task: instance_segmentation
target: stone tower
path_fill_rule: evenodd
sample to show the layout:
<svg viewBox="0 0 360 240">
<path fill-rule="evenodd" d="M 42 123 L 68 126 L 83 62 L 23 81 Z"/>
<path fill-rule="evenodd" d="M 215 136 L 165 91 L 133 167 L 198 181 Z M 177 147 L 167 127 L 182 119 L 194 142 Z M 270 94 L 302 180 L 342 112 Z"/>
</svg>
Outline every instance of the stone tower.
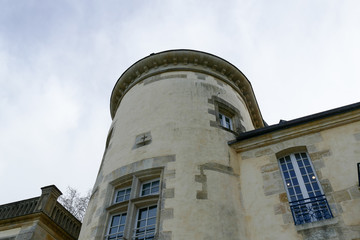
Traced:
<svg viewBox="0 0 360 240">
<path fill-rule="evenodd" d="M 173 50 L 150 55 L 136 62 L 123 73 L 115 85 L 111 97 L 110 107 L 112 122 L 106 143 L 106 148 L 80 235 L 80 239 L 228 239 L 238 239 L 245 234 L 244 217 L 239 188 L 239 166 L 235 151 L 229 147 L 228 141 L 235 139 L 238 133 L 263 127 L 262 117 L 250 83 L 241 71 L 223 59 L 208 53 L 190 50 Z"/>
</svg>

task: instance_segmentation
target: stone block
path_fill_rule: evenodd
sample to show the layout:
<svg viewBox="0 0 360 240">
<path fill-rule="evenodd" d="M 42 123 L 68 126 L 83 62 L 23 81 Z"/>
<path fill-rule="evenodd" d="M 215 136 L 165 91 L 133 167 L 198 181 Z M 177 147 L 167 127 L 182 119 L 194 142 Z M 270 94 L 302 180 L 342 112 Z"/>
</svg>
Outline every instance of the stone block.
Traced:
<svg viewBox="0 0 360 240">
<path fill-rule="evenodd" d="M 284 205 L 282 204 L 278 204 L 274 206 L 274 214 L 277 215 L 286 213 L 286 209 Z"/>
<path fill-rule="evenodd" d="M 349 200 L 351 200 L 351 198 L 349 192 L 346 190 L 342 190 L 340 191 L 335 192 L 334 191 L 333 196 L 336 202 L 341 202 Z"/>
<path fill-rule="evenodd" d="M 360 198 L 360 187 L 356 186 L 352 187 L 349 189 L 350 194 L 352 199 L 356 199 Z"/>
<path fill-rule="evenodd" d="M 360 133 L 356 133 L 355 135 L 354 133 L 354 136 L 356 140 L 356 141 L 360 141 Z"/>
<path fill-rule="evenodd" d="M 261 167 L 261 171 L 262 173 L 265 172 L 272 172 L 278 170 L 279 170 L 278 164 L 276 163 L 277 164 L 273 163 L 270 163 L 272 164 L 268 164 Z"/>
<path fill-rule="evenodd" d="M 208 199 L 207 191 L 197 191 L 196 198 L 198 199 L 205 200 L 203 199 Z"/>
<path fill-rule="evenodd" d="M 360 199 L 357 199 L 353 200 L 340 203 L 343 210 L 343 214 L 342 215 L 345 225 L 354 226 L 360 226 Z"/>
<path fill-rule="evenodd" d="M 285 224 L 287 224 L 294 223 L 293 218 L 291 213 L 286 213 L 282 215 L 284 225 Z"/>
<path fill-rule="evenodd" d="M 269 148 L 265 148 L 267 149 L 263 149 L 255 152 L 255 157 L 258 157 L 266 155 L 274 154 L 274 152 Z"/>
<path fill-rule="evenodd" d="M 327 179 L 322 179 L 320 182 L 323 189 L 326 195 L 327 194 L 332 193 L 333 191 L 330 181 Z"/>
<path fill-rule="evenodd" d="M 176 189 L 173 188 L 169 189 L 164 189 L 163 192 L 163 197 L 166 198 L 174 198 L 175 190 Z"/>
<path fill-rule="evenodd" d="M 207 179 L 206 176 L 207 175 L 195 175 L 195 182 L 204 183 L 205 183 Z"/>
<path fill-rule="evenodd" d="M 161 219 L 166 220 L 166 219 L 170 219 L 174 218 L 173 208 L 168 208 L 161 210 Z"/>
<path fill-rule="evenodd" d="M 280 195 L 279 193 L 279 198 L 280 202 L 285 203 L 289 202 L 288 201 L 287 194 L 285 193 L 281 193 Z"/>
</svg>

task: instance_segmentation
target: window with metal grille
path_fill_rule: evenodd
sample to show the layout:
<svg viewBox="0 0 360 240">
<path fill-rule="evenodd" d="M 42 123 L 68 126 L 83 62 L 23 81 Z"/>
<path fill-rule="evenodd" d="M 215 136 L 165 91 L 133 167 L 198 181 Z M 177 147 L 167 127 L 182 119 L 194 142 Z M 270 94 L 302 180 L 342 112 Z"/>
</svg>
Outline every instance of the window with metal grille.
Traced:
<svg viewBox="0 0 360 240">
<path fill-rule="evenodd" d="M 279 163 L 283 179 L 294 221 L 296 225 L 306 223 L 332 218 L 332 214 L 325 196 L 317 177 L 308 154 L 305 152 L 298 152 L 300 153 L 295 153 L 279 158 Z"/>
</svg>

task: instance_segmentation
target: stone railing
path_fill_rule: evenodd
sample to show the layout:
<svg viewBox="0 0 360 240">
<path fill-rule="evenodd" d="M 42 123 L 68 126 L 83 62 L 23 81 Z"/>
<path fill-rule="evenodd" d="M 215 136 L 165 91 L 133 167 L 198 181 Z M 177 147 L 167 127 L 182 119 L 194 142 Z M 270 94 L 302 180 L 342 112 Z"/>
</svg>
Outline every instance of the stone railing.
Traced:
<svg viewBox="0 0 360 240">
<path fill-rule="evenodd" d="M 51 219 L 60 226 L 68 233 L 76 238 L 79 234 L 81 226 L 81 222 L 77 219 L 67 210 L 59 203 L 56 203 L 51 215 Z"/>
<path fill-rule="evenodd" d="M 15 217 L 22 216 L 36 212 L 36 207 L 40 198 L 41 197 L 35 197 L 37 198 L 33 198 L 21 201 L 11 203 L 3 205 L 0 206 L 0 220 L 2 220 Z"/>
<path fill-rule="evenodd" d="M 51 185 L 42 188 L 42 193 L 40 197 L 33 198 L 3 205 L 0 205 L 0 221 L 12 218 L 38 213 L 42 213 L 49 217 L 54 223 L 61 228 L 74 239 L 78 238 L 81 226 L 81 222 L 77 219 L 56 200 L 61 194 L 60 189 L 59 191 L 55 185 Z"/>
</svg>

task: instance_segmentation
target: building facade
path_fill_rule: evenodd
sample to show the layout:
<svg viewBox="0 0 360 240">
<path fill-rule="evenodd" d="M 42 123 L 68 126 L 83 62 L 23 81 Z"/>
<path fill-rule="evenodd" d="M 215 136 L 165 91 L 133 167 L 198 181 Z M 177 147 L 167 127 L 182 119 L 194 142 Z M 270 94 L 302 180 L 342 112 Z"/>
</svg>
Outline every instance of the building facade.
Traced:
<svg viewBox="0 0 360 240">
<path fill-rule="evenodd" d="M 225 60 L 207 53 L 189 50 L 173 50 L 150 55 L 134 64 L 121 75 L 113 90 L 110 103 L 112 122 L 106 143 L 106 148 L 83 224 L 79 239 L 162 239 L 166 240 L 203 239 L 360 239 L 360 193 L 358 187 L 356 165 L 359 161 L 360 125 L 360 104 L 351 105 L 340 109 L 270 126 L 263 121 L 251 84 L 242 72 Z"/>
<path fill-rule="evenodd" d="M 81 222 L 77 219 L 58 202 L 56 201 L 61 194 L 60 190 L 55 185 L 51 185 L 41 188 L 42 192 L 41 196 L 3 205 L 0 205 L 0 240 L 74 240 L 78 239 L 81 226 Z"/>
</svg>

